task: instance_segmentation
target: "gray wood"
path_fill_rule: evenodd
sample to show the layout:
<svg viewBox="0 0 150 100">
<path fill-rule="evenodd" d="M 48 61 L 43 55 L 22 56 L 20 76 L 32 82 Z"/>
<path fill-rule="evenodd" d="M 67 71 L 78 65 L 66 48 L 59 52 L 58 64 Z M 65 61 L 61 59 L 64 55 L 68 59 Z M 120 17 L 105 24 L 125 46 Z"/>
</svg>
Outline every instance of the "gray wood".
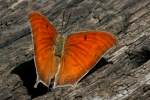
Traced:
<svg viewBox="0 0 150 100">
<path fill-rule="evenodd" d="M 26 0 L 15 5 L 14 5 L 18 0 L 0 0 L 0 92 L 0 100 L 26 100 L 30 99 L 37 100 L 150 100 L 150 0 L 48 0 L 42 1 L 38 0 L 33 3 L 32 8 L 36 10 L 39 10 L 53 22 L 57 29 L 65 34 L 67 34 L 78 31 L 89 30 L 93 30 L 108 31 L 114 33 L 118 39 L 118 44 L 113 48 L 106 53 L 103 58 L 88 75 L 81 80 L 76 88 L 67 87 L 61 88 L 51 89 L 49 90 L 41 85 L 39 85 L 37 89 L 32 88 L 35 81 L 35 72 L 33 58 L 33 48 L 31 39 L 31 35 L 27 18 L 27 14 L 29 13 L 28 4 Z M 68 24 L 62 28 L 62 17 L 65 10 L 64 22 Z"/>
</svg>

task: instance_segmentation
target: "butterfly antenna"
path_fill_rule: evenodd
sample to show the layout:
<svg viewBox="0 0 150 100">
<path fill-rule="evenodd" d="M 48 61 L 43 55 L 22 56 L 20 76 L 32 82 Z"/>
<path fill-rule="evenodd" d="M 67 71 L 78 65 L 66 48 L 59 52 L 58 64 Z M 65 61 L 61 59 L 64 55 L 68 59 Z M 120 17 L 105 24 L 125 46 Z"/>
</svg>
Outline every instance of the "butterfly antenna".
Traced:
<svg viewBox="0 0 150 100">
<path fill-rule="evenodd" d="M 71 17 L 72 13 L 69 13 L 66 23 L 64 23 L 65 19 L 65 17 L 66 13 L 64 9 L 63 13 L 62 18 L 63 16 L 62 21 L 61 31 L 63 34 L 63 31 L 67 26 L 69 23 L 69 21 Z"/>
<path fill-rule="evenodd" d="M 27 8 L 29 9 L 27 9 L 29 13 L 33 11 L 32 6 L 33 2 L 37 0 L 28 0 L 28 7 Z"/>
<path fill-rule="evenodd" d="M 72 13 L 73 12 L 69 13 L 66 24 L 65 25 L 65 29 L 69 23 L 70 18 L 71 18 Z"/>
<path fill-rule="evenodd" d="M 62 20 L 61 29 L 62 34 L 63 32 L 64 25 L 65 13 L 65 9 L 62 14 Z"/>
</svg>

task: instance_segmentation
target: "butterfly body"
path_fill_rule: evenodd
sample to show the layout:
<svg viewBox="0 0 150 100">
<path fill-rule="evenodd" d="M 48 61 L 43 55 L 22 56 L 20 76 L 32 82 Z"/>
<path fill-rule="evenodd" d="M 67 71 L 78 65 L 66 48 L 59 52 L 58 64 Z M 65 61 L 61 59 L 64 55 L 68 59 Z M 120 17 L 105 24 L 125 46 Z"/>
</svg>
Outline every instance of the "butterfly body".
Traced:
<svg viewBox="0 0 150 100">
<path fill-rule="evenodd" d="M 61 56 L 63 52 L 65 41 L 65 36 L 61 35 L 59 35 L 56 37 L 55 48 L 55 56 L 61 57 Z"/>
<path fill-rule="evenodd" d="M 67 36 L 58 33 L 54 26 L 50 23 L 46 17 L 37 12 L 32 12 L 29 16 L 29 20 L 31 24 L 32 34 L 34 46 L 35 60 L 36 69 L 37 75 L 37 82 L 36 86 L 39 82 L 41 82 L 48 87 L 52 79 L 54 79 L 54 87 L 66 86 L 68 85 L 75 86 L 81 79 L 84 76 L 89 72 L 100 59 L 104 53 L 114 45 L 116 44 L 116 38 L 112 34 L 108 32 L 94 31 L 86 31 L 74 33 Z"/>
</svg>

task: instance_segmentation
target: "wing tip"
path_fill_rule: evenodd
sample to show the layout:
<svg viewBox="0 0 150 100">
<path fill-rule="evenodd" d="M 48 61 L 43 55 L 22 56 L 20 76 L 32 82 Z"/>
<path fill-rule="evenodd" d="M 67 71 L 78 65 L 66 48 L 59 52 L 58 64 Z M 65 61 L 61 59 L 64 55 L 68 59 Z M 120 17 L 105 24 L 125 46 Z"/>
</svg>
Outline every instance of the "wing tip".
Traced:
<svg viewBox="0 0 150 100">
<path fill-rule="evenodd" d="M 37 88 L 39 83 L 42 83 L 44 86 L 49 87 L 49 84 L 47 84 L 43 81 L 41 80 L 37 80 L 35 84 L 34 83 L 34 88 Z"/>
<path fill-rule="evenodd" d="M 78 82 L 77 82 L 73 84 L 71 84 L 59 85 L 55 83 L 54 84 L 52 88 L 54 89 L 62 87 L 70 87 L 74 88 L 78 86 L 77 85 Z M 37 88 L 39 83 L 41 83 L 48 88 L 49 88 L 49 85 L 51 84 L 46 84 L 45 82 L 41 80 L 37 80 L 35 84 L 34 83 L 34 88 Z"/>
<path fill-rule="evenodd" d="M 70 84 L 60 85 L 56 85 L 58 84 L 53 85 L 53 89 L 59 88 L 62 87 L 70 87 L 74 88 L 77 87 L 77 83 L 73 83 L 75 84 Z"/>
<path fill-rule="evenodd" d="M 110 36 L 111 36 L 112 43 L 112 47 L 111 48 L 116 45 L 118 44 L 118 40 L 116 35 L 115 34 L 115 33 L 108 32 L 104 31 L 101 31 L 104 33 L 109 35 Z"/>
<path fill-rule="evenodd" d="M 32 19 L 38 16 L 38 17 L 43 16 L 40 12 L 36 11 L 30 11 L 28 15 L 28 18 L 31 19 Z"/>
</svg>

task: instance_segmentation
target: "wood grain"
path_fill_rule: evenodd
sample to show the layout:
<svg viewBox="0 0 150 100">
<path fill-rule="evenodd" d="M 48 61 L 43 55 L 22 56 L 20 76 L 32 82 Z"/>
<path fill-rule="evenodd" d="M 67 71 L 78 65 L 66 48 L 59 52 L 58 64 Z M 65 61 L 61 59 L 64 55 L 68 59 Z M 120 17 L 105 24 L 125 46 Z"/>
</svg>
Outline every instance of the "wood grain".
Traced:
<svg viewBox="0 0 150 100">
<path fill-rule="evenodd" d="M 8 8 L 17 2 L 12 0 L 7 2 L 3 0 L 4 1 L 0 1 L 0 58 L 0 92 L 0 96 L 1 100 L 25 100 L 33 98 L 33 100 L 53 100 L 57 99 L 68 100 L 87 100 L 91 99 L 96 98 L 104 100 L 149 100 L 150 90 L 150 46 L 150 0 L 87 0 L 57 0 L 53 1 L 51 0 L 43 2 L 34 2 L 33 7 L 34 9 L 42 11 L 52 21 L 59 31 L 65 34 L 80 31 L 89 30 L 93 30 L 108 31 L 113 33 L 117 35 L 118 41 L 118 45 L 104 55 L 105 60 L 101 60 L 90 73 L 81 80 L 76 88 L 57 88 L 54 90 L 49 90 L 41 85 L 36 89 L 33 88 L 36 79 L 33 58 L 33 48 L 31 38 L 31 34 L 29 30 L 29 25 L 27 21 L 27 13 L 28 15 L 27 3 L 25 2 L 20 3 L 12 9 Z M 63 21 L 68 24 L 62 29 L 62 23 L 64 8 L 66 13 Z"/>
</svg>

